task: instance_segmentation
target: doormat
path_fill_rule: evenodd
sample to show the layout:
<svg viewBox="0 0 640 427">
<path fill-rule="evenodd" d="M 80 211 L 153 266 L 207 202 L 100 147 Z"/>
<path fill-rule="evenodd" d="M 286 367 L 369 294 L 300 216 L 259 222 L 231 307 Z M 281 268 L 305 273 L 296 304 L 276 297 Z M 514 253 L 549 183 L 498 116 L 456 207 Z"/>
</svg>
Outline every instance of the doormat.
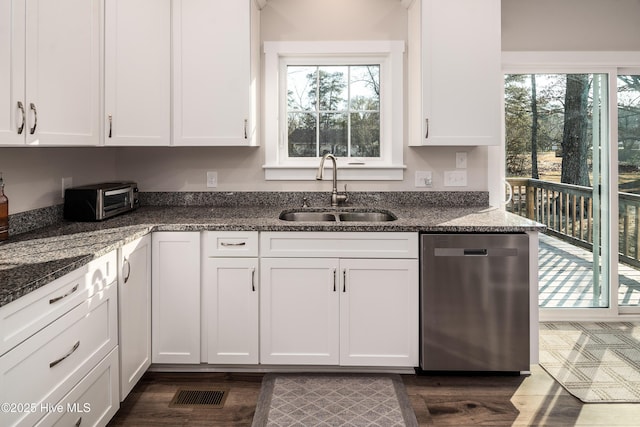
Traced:
<svg viewBox="0 0 640 427">
<path fill-rule="evenodd" d="M 570 393 L 582 401 L 592 403 L 631 402 L 640 402 L 640 322 L 542 322 L 540 326 L 540 365 Z"/>
<path fill-rule="evenodd" d="M 402 381 L 399 375 L 361 375 L 351 374 L 347 375 L 325 374 L 266 374 L 263 380 L 252 427 L 317 426 L 381 426 L 385 427 L 398 426 L 418 426 L 416 418 L 411 406 Z"/>
</svg>

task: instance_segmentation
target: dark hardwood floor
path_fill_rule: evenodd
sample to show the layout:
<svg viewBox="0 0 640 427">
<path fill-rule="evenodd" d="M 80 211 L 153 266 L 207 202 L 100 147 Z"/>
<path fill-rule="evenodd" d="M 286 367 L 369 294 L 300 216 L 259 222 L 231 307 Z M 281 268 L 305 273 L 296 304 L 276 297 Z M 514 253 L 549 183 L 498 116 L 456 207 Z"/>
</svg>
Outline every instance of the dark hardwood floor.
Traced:
<svg viewBox="0 0 640 427">
<path fill-rule="evenodd" d="M 476 376 L 402 375 L 407 392 L 420 426 L 454 426 L 458 427 L 485 426 L 626 426 L 640 426 L 640 404 L 584 404 L 569 394 L 540 367 L 534 366 L 530 376 Z M 123 403 L 109 426 L 250 426 L 261 386 L 262 374 L 242 373 L 166 373 L 148 372 Z M 230 389 L 223 408 L 215 409 L 170 408 L 169 405 L 178 387 L 206 386 Z"/>
</svg>

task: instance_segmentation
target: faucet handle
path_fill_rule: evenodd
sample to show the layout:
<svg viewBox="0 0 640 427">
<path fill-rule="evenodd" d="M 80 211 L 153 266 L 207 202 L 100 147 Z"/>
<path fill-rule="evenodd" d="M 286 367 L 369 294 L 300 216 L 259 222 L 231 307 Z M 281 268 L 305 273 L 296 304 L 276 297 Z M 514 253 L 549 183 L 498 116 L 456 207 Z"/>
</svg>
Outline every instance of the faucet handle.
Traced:
<svg viewBox="0 0 640 427">
<path fill-rule="evenodd" d="M 347 184 L 345 184 L 344 187 L 344 192 L 342 193 L 338 193 L 336 196 L 338 203 L 345 203 L 349 201 L 349 199 L 347 191 Z"/>
</svg>

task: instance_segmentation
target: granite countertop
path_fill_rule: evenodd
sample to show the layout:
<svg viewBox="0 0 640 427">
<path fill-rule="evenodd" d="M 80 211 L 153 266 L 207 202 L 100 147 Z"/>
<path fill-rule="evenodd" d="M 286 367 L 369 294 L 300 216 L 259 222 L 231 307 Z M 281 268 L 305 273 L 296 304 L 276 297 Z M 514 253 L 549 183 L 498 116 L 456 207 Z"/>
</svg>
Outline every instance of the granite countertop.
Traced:
<svg viewBox="0 0 640 427">
<path fill-rule="evenodd" d="M 370 223 L 359 222 L 290 222 L 277 219 L 283 209 L 302 210 L 293 205 L 276 207 L 269 206 L 214 207 L 200 206 L 146 206 L 129 213 L 100 222 L 88 223 L 66 222 L 14 236 L 0 245 L 0 307 L 66 274 L 111 251 L 152 231 L 201 231 L 206 230 L 249 231 L 370 231 L 409 232 L 505 232 L 542 231 L 544 226 L 533 221 L 491 207 L 431 207 L 404 205 L 389 206 L 377 205 L 375 210 L 389 210 L 399 218 L 395 221 Z M 337 208 L 343 211 L 354 210 L 358 207 Z M 307 208 L 307 210 L 326 210 L 326 208 Z"/>
</svg>

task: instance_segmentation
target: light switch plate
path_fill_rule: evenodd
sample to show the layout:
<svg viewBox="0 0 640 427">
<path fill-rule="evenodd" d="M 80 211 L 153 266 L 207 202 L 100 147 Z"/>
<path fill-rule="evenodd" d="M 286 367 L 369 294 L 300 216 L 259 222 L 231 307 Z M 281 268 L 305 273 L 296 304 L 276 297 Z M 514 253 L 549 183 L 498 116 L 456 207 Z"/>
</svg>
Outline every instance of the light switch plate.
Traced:
<svg viewBox="0 0 640 427">
<path fill-rule="evenodd" d="M 456 168 L 461 169 L 466 169 L 467 167 L 467 152 L 456 152 Z"/>
<path fill-rule="evenodd" d="M 456 170 L 454 171 L 444 171 L 444 187 L 467 187 L 467 170 Z"/>
<path fill-rule="evenodd" d="M 217 171 L 208 171 L 207 174 L 207 179 L 206 183 L 208 188 L 216 188 L 218 183 L 218 180 Z"/>
</svg>

